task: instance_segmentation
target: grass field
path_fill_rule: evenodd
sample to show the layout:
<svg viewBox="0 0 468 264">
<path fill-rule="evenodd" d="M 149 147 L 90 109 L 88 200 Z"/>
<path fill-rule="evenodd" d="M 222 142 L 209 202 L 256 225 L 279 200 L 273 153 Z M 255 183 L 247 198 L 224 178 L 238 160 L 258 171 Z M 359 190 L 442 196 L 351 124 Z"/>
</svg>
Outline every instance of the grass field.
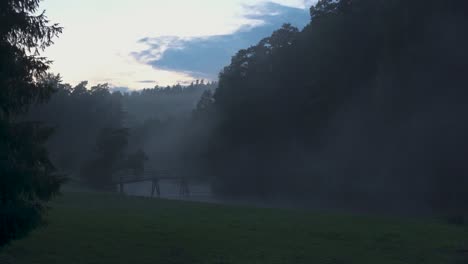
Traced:
<svg viewBox="0 0 468 264">
<path fill-rule="evenodd" d="M 147 264 L 166 263 L 170 264 L 195 263 L 220 264 L 240 263 L 245 264 L 277 263 L 294 264 L 299 263 L 316 264 L 351 264 L 422 263 L 426 264 L 463 263 L 465 251 L 468 247 L 468 232 L 466 228 L 429 222 L 346 215 L 330 215 L 294 210 L 249 208 L 125 197 L 111 194 L 67 193 L 53 203 L 48 218 L 48 225 L 34 232 L 27 238 L 13 243 L 0 253 L 0 262 L 19 264 L 49 263 L 70 264 L 86 263 L 105 264 Z"/>
</svg>

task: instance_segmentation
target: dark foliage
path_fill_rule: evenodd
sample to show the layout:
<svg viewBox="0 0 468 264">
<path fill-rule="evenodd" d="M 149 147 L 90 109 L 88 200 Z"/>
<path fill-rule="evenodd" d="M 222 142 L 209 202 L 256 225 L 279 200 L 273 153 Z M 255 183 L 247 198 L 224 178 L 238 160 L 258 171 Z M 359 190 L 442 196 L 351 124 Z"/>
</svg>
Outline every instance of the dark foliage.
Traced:
<svg viewBox="0 0 468 264">
<path fill-rule="evenodd" d="M 95 157 L 86 163 L 85 163 L 81 173 L 81 178 L 91 187 L 98 189 L 112 189 L 113 176 L 120 171 L 126 169 L 125 163 L 125 153 L 128 142 L 128 129 L 122 128 L 105 128 L 101 130 L 97 138 L 96 145 L 96 149 L 94 155 Z"/>
<path fill-rule="evenodd" d="M 48 99 L 53 90 L 49 83 L 42 81 L 48 68 L 48 63 L 45 58 L 39 56 L 40 51 L 52 44 L 52 38 L 56 36 L 61 32 L 61 28 L 56 25 L 50 25 L 44 13 L 35 16 L 39 8 L 39 0 L 9 0 L 0 2 L 0 247 L 12 240 L 25 234 L 41 222 L 43 210 L 47 201 L 58 192 L 63 178 L 55 173 L 55 169 L 48 157 L 47 151 L 44 145 L 46 140 L 50 137 L 52 130 L 37 123 L 23 121 L 18 117 L 25 112 L 32 103 L 42 102 Z"/>
<path fill-rule="evenodd" d="M 216 178 L 218 194 L 311 197 L 340 202 L 383 207 L 427 207 L 446 210 L 456 210 L 467 205 L 468 169 L 465 160 L 468 154 L 466 89 L 467 79 L 463 72 L 467 70 L 468 53 L 467 49 L 468 39 L 466 34 L 468 5 L 464 1 L 346 0 L 339 1 L 323 0 L 311 8 L 312 22 L 301 31 L 287 24 L 257 45 L 238 52 L 227 67 L 220 73 L 219 87 L 214 96 L 215 128 L 206 149 L 211 173 Z"/>
<path fill-rule="evenodd" d="M 133 175 L 137 177 L 141 177 L 144 172 L 145 166 L 145 162 L 148 161 L 148 157 L 146 154 L 143 150 L 140 149 L 135 152 L 129 155 L 126 161 L 127 167 L 131 170 Z"/>
<path fill-rule="evenodd" d="M 43 122 L 55 128 L 55 132 L 48 144 L 48 149 L 54 162 L 60 170 L 66 172 L 74 181 L 83 182 L 87 185 L 99 189 L 112 187 L 111 183 L 113 174 L 123 173 L 136 176 L 141 175 L 145 170 L 168 169 L 178 169 L 191 151 L 184 147 L 192 136 L 190 131 L 190 120 L 191 114 L 202 94 L 206 91 L 213 91 L 217 84 L 197 81 L 187 86 L 176 85 L 169 87 L 156 87 L 128 93 L 112 92 L 112 88 L 105 84 L 88 87 L 88 82 L 83 82 L 74 87 L 62 83 L 59 76 L 48 75 L 47 82 L 57 90 L 47 104 L 37 105 L 28 113 L 27 119 Z M 121 131 L 125 128 L 126 134 L 116 133 L 110 131 Z M 113 142 L 114 138 L 120 142 Z M 117 151 L 114 147 L 120 147 Z"/>
<path fill-rule="evenodd" d="M 47 146 L 51 154 L 51 158 L 60 170 L 65 172 L 74 178 L 84 163 L 94 158 L 97 138 L 100 132 L 105 128 L 118 128 L 123 126 L 124 114 L 122 103 L 123 94 L 117 93 L 111 93 L 108 85 L 104 84 L 95 86 L 88 88 L 87 82 L 82 82 L 74 87 L 67 84 L 63 84 L 58 76 L 49 76 L 48 80 L 57 91 L 51 98 L 47 104 L 39 105 L 35 105 L 28 114 L 26 119 L 39 121 L 55 128 L 55 133 L 51 138 Z"/>
<path fill-rule="evenodd" d="M 195 107 L 202 94 L 207 90 L 212 91 L 217 87 L 217 83 L 211 82 L 207 83 L 197 80 L 197 81 L 187 86 L 178 85 L 163 87 L 157 86 L 150 89 L 145 89 L 127 94 L 124 97 L 123 103 L 128 115 L 129 122 L 133 125 L 137 125 L 149 120 L 160 120 L 162 122 L 175 119 L 182 119 L 190 117 L 190 113 Z"/>
</svg>

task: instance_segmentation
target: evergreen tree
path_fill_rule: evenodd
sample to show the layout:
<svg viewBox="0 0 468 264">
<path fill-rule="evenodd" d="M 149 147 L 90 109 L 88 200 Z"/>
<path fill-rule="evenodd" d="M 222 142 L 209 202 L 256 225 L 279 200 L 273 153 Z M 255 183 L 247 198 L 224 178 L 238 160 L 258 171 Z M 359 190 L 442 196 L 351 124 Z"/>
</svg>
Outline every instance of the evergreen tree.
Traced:
<svg viewBox="0 0 468 264">
<path fill-rule="evenodd" d="M 385 201 L 389 204 L 401 203 L 402 207 L 409 201 L 443 210 L 465 208 L 467 203 L 468 167 L 462 160 L 467 154 L 468 144 L 465 136 L 468 131 L 466 78 L 462 73 L 466 67 L 468 38 L 466 32 L 468 2 L 452 0 L 443 1 L 429 0 L 321 0 L 310 9 L 311 21 L 301 32 L 287 24 L 254 46 L 238 52 L 220 74 L 219 86 L 215 93 L 211 114 L 217 120 L 205 149 L 208 164 L 217 180 L 216 191 L 225 194 L 266 194 L 321 197 L 349 202 Z"/>
<path fill-rule="evenodd" d="M 20 121 L 20 116 L 26 112 L 31 104 L 45 101 L 53 91 L 51 83 L 43 80 L 47 79 L 46 72 L 49 67 L 49 62 L 44 58 L 40 56 L 40 52 L 53 43 L 52 39 L 61 32 L 61 28 L 55 24 L 51 26 L 44 12 L 38 14 L 40 0 L 9 0 L 0 2 L 0 247 L 14 239 L 25 234 L 40 223 L 45 203 L 58 192 L 62 177 L 56 174 L 54 167 L 48 157 L 44 144 L 51 134 L 51 129 L 45 128 L 38 123 Z"/>
</svg>

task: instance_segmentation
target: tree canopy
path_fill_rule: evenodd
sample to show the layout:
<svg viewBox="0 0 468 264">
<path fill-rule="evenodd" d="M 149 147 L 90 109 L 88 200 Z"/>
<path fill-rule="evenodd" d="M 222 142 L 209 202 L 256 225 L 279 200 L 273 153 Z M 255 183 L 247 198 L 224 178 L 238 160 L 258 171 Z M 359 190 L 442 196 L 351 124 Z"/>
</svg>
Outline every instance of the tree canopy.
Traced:
<svg viewBox="0 0 468 264">
<path fill-rule="evenodd" d="M 468 144 L 462 135 L 468 131 L 466 116 L 466 80 L 462 73 L 466 66 L 468 37 L 463 33 L 468 21 L 462 10 L 468 10 L 467 3 L 460 1 L 321 0 L 311 8 L 311 22 L 301 31 L 287 24 L 256 45 L 238 52 L 227 67 L 220 73 L 219 86 L 214 95 L 213 107 L 216 123 L 205 149 L 209 157 L 208 163 L 217 182 L 217 191 L 222 194 L 255 195 L 286 195 L 300 197 L 324 197 L 346 201 L 384 201 L 388 204 L 403 204 L 409 201 L 437 208 L 462 207 L 468 197 L 463 189 L 468 185 L 466 174 L 468 168 L 462 160 L 466 157 Z"/>
</svg>

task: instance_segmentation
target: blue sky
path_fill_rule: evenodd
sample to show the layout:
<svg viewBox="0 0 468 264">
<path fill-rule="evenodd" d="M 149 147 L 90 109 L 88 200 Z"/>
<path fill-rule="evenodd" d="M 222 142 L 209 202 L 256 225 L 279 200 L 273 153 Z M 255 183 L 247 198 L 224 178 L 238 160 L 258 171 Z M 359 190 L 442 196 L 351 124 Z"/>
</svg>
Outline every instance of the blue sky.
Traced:
<svg viewBox="0 0 468 264">
<path fill-rule="evenodd" d="M 121 0 L 82 0 L 78 1 L 44 0 L 43 5 L 51 21 L 60 23 L 64 28 L 64 32 L 54 45 L 46 50 L 45 55 L 54 61 L 51 71 L 61 74 L 65 82 L 75 84 L 86 79 L 92 84 L 107 82 L 114 86 L 134 89 L 179 83 L 186 83 L 198 78 L 214 80 L 222 67 L 228 64 L 231 56 L 238 50 L 254 44 L 284 23 L 289 22 L 301 28 L 310 20 L 308 10 L 314 0 L 277 0 L 273 1 L 253 0 Z"/>
</svg>

